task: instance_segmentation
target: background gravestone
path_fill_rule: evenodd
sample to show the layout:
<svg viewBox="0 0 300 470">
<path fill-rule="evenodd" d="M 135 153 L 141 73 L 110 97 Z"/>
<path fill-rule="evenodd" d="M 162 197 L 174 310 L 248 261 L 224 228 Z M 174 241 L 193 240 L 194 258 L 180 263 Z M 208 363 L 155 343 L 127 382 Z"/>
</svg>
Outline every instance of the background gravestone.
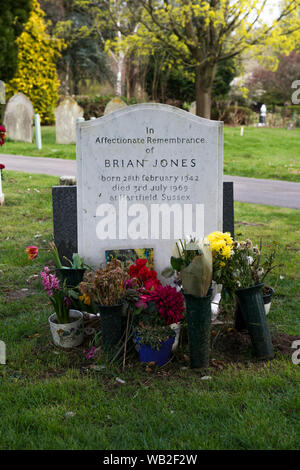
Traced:
<svg viewBox="0 0 300 470">
<path fill-rule="evenodd" d="M 0 105 L 5 104 L 6 102 L 5 85 L 5 83 L 4 82 L 0 80 Z"/>
<path fill-rule="evenodd" d="M 4 111 L 6 100 L 5 84 L 4 82 L 0 80 L 0 123 L 2 123 L 4 116 Z"/>
<path fill-rule="evenodd" d="M 153 248 L 154 252 L 155 267 L 159 273 L 168 265 L 174 241 L 196 232 L 198 237 L 203 237 L 213 231 L 223 229 L 223 123 L 204 119 L 174 107 L 160 104 L 142 104 L 127 107 L 93 121 L 77 123 L 77 199 L 78 221 L 78 250 L 89 265 L 96 266 L 104 262 L 106 250 Z M 108 236 L 106 232 L 112 228 Z"/>
<path fill-rule="evenodd" d="M 30 100 L 22 93 L 18 93 L 10 98 L 6 106 L 4 117 L 4 125 L 6 128 L 8 138 L 13 140 L 27 142 L 31 143 L 33 136 L 33 123 L 34 111 L 33 106 Z"/>
<path fill-rule="evenodd" d="M 74 99 L 70 97 L 63 98 L 63 100 L 55 110 L 56 126 L 56 143 L 61 144 L 68 144 L 76 142 L 76 122 L 77 118 L 82 118 L 84 113 L 83 109 L 80 107 Z"/>
<path fill-rule="evenodd" d="M 104 115 L 110 114 L 110 113 L 128 106 L 126 104 L 121 98 L 117 97 L 116 97 L 109 101 L 109 102 L 106 106 L 104 111 Z"/>
<path fill-rule="evenodd" d="M 189 110 L 189 112 L 195 115 L 196 115 L 196 101 L 195 101 L 191 103 Z"/>
</svg>

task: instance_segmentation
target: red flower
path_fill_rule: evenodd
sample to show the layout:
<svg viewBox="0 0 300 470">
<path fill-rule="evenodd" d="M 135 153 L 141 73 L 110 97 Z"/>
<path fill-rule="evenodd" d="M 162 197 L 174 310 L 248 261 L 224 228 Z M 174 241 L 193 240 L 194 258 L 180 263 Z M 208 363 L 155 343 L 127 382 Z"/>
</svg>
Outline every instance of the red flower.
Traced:
<svg viewBox="0 0 300 470">
<path fill-rule="evenodd" d="M 5 165 L 4 164 L 0 164 L 0 170 L 5 169 Z"/>
<path fill-rule="evenodd" d="M 144 282 L 144 286 L 148 291 L 152 291 L 156 289 L 161 286 L 161 282 L 157 279 L 152 279 L 150 278 Z"/>
<path fill-rule="evenodd" d="M 28 259 L 31 260 L 35 259 L 38 255 L 38 247 L 34 246 L 28 246 L 25 251 L 26 251 L 27 255 L 28 255 Z"/>
<path fill-rule="evenodd" d="M 129 269 L 129 273 L 130 277 L 135 277 L 137 275 L 138 271 L 137 266 L 135 264 L 131 264 L 133 265 L 130 265 Z"/>
<path fill-rule="evenodd" d="M 5 127 L 1 125 L 0 126 L 0 146 L 1 146 L 5 143 L 6 131 Z"/>
<path fill-rule="evenodd" d="M 142 267 L 145 267 L 147 263 L 147 259 L 142 259 L 140 258 L 136 260 L 136 265 L 138 268 L 139 271 Z"/>
<path fill-rule="evenodd" d="M 175 287 L 167 286 L 158 286 L 154 291 L 150 292 L 149 296 L 150 300 L 156 304 L 160 317 L 164 319 L 167 325 L 178 322 L 183 319 L 184 305 L 184 298 L 182 294 L 177 291 Z"/>
<path fill-rule="evenodd" d="M 130 266 L 128 271 L 131 278 L 133 277 L 137 277 L 140 281 L 145 281 L 151 278 L 156 279 L 157 275 L 156 271 L 152 270 L 148 270 L 150 269 L 146 266 L 147 262 L 147 259 L 137 259 L 134 264 Z"/>
<path fill-rule="evenodd" d="M 149 269 L 145 266 L 144 266 L 139 270 L 138 274 L 139 278 L 143 281 L 147 281 L 145 280 L 149 279 Z"/>
</svg>

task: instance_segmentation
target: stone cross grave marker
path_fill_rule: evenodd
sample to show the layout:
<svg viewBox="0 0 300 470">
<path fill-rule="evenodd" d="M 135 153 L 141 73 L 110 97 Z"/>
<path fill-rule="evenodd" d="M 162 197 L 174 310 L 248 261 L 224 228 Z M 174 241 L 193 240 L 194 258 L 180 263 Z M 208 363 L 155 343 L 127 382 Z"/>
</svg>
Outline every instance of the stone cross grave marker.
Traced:
<svg viewBox="0 0 300 470">
<path fill-rule="evenodd" d="M 215 230 L 223 230 L 223 123 L 204 119 L 168 105 L 156 104 L 141 104 L 127 107 L 93 121 L 77 123 L 77 197 L 78 219 L 78 250 L 89 265 L 96 266 L 105 262 L 105 250 L 153 248 L 155 267 L 159 275 L 164 268 L 168 266 L 174 241 L 189 235 L 204 236 Z"/>
<path fill-rule="evenodd" d="M 22 93 L 18 93 L 10 98 L 6 106 L 4 118 L 4 125 L 6 129 L 7 133 L 7 137 L 13 140 L 27 142 L 31 143 L 33 136 L 33 123 L 34 111 L 33 106 L 30 100 Z"/>
<path fill-rule="evenodd" d="M 83 110 L 77 103 L 74 99 L 70 97 L 66 97 L 59 105 L 55 110 L 56 126 L 56 143 L 61 144 L 70 144 L 76 142 L 76 122 L 77 118 L 83 117 Z"/>
</svg>

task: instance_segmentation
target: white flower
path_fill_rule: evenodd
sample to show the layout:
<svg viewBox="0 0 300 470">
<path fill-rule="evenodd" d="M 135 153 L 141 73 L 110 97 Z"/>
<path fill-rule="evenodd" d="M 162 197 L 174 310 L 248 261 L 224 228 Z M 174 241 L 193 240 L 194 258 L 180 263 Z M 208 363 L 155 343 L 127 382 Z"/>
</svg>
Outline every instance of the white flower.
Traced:
<svg viewBox="0 0 300 470">
<path fill-rule="evenodd" d="M 177 258 L 181 257 L 182 253 L 182 249 L 180 244 L 178 241 L 174 246 L 173 244 L 172 252 L 172 256 L 176 258 Z"/>
<path fill-rule="evenodd" d="M 254 261 L 254 258 L 251 256 L 247 256 L 247 258 L 248 264 L 252 265 Z"/>
</svg>

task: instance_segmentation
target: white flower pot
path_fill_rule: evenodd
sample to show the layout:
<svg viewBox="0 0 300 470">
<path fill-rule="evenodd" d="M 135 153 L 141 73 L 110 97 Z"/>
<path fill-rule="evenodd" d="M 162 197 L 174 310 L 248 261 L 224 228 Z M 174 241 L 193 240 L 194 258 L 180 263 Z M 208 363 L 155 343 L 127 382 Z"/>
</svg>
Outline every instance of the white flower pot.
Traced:
<svg viewBox="0 0 300 470">
<path fill-rule="evenodd" d="M 170 327 L 176 334 L 174 342 L 172 346 L 172 351 L 175 351 L 177 349 L 180 335 L 181 327 L 181 325 L 179 321 L 178 323 L 174 323 L 170 325 Z"/>
<path fill-rule="evenodd" d="M 70 348 L 75 347 L 79 345 L 83 342 L 84 337 L 84 333 L 83 314 L 79 311 L 70 309 L 69 313 L 69 317 L 74 321 L 65 324 L 61 324 L 55 323 L 56 317 L 55 313 L 51 315 L 48 319 L 53 340 L 54 344 L 63 348 Z"/>
</svg>

